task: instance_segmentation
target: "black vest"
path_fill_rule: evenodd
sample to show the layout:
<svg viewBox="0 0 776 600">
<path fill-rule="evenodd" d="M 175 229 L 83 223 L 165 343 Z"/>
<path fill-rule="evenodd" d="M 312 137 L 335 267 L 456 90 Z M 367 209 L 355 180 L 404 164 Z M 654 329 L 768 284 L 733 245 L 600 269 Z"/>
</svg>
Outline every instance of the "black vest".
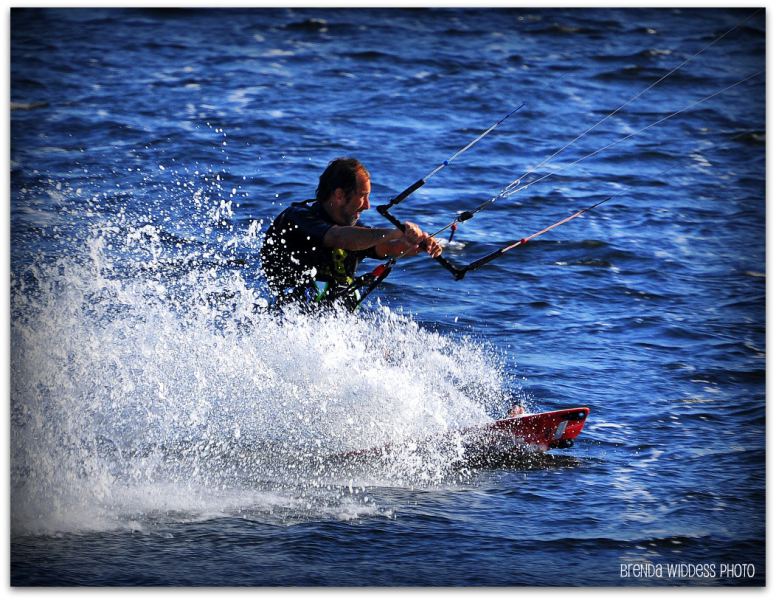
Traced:
<svg viewBox="0 0 776 600">
<path fill-rule="evenodd" d="M 360 261 L 365 257 L 377 258 L 372 249 L 363 251 L 348 251 L 338 248 L 326 248 L 323 243 L 323 238 L 327 230 L 335 224 L 316 199 L 294 203 L 278 215 L 266 233 L 261 250 L 262 266 L 270 288 L 279 301 L 296 300 L 321 300 L 336 291 L 344 289 L 353 282 Z M 358 221 L 357 226 L 365 226 Z"/>
</svg>

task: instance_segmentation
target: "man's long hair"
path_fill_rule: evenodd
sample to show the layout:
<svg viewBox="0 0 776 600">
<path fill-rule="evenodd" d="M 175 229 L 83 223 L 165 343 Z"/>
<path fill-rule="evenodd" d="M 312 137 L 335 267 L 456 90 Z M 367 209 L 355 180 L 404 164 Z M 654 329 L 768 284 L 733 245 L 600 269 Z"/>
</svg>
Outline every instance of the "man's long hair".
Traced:
<svg viewBox="0 0 776 600">
<path fill-rule="evenodd" d="M 316 191 L 316 199 L 320 202 L 326 201 L 336 189 L 342 188 L 346 195 L 349 196 L 356 190 L 357 182 L 356 178 L 358 173 L 362 172 L 369 178 L 369 173 L 362 163 L 355 158 L 341 157 L 331 161 L 319 178 L 319 184 Z"/>
</svg>

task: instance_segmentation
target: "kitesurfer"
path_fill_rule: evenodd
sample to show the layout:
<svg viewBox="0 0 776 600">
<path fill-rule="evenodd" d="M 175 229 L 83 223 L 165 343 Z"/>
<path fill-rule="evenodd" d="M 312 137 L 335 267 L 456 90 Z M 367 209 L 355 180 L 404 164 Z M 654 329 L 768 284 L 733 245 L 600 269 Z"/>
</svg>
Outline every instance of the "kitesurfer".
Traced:
<svg viewBox="0 0 776 600">
<path fill-rule="evenodd" d="M 320 176 L 315 199 L 294 203 L 278 215 L 267 231 L 261 251 L 262 263 L 269 287 L 280 304 L 291 302 L 320 302 L 329 303 L 352 284 L 360 261 L 364 258 L 380 259 L 391 256 L 413 256 L 423 249 L 433 257 L 439 256 L 442 250 L 437 240 L 410 222 L 403 223 L 404 231 L 397 228 L 374 228 L 364 225 L 360 220 L 361 213 L 370 208 L 369 196 L 371 191 L 370 175 L 364 165 L 354 158 L 337 158 L 330 163 Z M 358 297 L 342 298 L 351 307 L 358 303 Z"/>
</svg>

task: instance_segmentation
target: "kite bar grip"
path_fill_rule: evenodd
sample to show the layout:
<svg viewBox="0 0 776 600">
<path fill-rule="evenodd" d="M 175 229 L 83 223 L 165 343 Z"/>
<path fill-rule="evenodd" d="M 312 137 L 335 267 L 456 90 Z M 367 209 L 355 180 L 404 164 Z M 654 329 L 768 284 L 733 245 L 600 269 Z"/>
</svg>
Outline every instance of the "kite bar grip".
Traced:
<svg viewBox="0 0 776 600">
<path fill-rule="evenodd" d="M 452 273 L 456 280 L 461 280 L 467 271 L 460 269 L 441 256 L 438 256 L 433 258 L 436 261 Z M 378 212 L 395 226 L 402 231 L 406 229 L 403 223 L 402 223 L 391 214 L 388 211 L 389 205 L 382 205 L 377 207 Z"/>
</svg>

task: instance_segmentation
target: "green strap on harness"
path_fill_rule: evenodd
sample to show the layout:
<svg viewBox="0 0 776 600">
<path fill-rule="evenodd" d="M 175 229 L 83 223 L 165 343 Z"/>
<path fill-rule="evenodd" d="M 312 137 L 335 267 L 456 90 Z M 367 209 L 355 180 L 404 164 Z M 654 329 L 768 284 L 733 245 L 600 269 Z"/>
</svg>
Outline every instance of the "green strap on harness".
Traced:
<svg viewBox="0 0 776 600">
<path fill-rule="evenodd" d="M 315 281 L 314 284 L 316 288 L 317 292 L 314 298 L 314 302 L 322 302 L 329 291 L 330 285 L 328 282 L 323 282 Z"/>
<path fill-rule="evenodd" d="M 347 302 L 352 304 L 352 310 L 357 309 L 361 302 L 362 298 L 359 290 L 351 287 L 354 282 L 353 278 L 348 278 L 350 285 L 337 293 L 329 282 L 317 281 L 314 282 L 315 290 L 314 302 L 319 303 L 325 302 L 330 300 L 335 301 L 338 299 L 343 299 Z"/>
</svg>

